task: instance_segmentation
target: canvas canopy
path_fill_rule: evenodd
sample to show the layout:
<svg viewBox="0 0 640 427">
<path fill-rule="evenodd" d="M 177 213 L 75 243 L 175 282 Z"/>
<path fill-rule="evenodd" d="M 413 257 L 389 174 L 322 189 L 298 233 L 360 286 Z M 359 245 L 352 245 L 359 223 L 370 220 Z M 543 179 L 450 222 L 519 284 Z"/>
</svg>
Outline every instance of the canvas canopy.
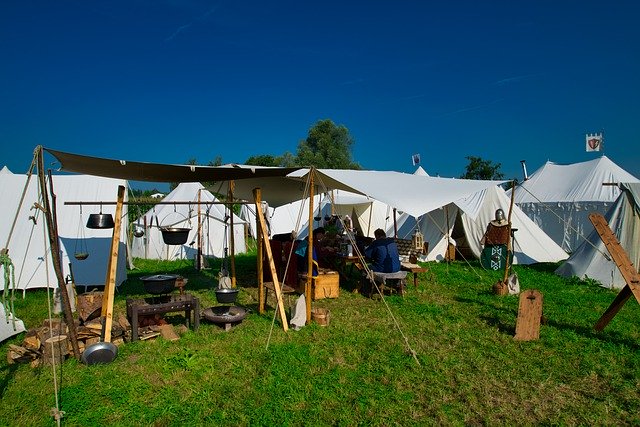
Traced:
<svg viewBox="0 0 640 427">
<path fill-rule="evenodd" d="M 149 210 L 141 217 L 135 220 L 135 225 L 141 227 L 147 225 L 143 237 L 134 237 L 132 245 L 132 255 L 139 258 L 172 260 L 179 259 L 194 259 L 197 254 L 198 194 L 200 190 L 200 217 L 203 233 L 203 255 L 221 258 L 225 255 L 224 248 L 229 248 L 231 235 L 230 217 L 228 212 L 223 204 L 213 204 L 220 201 L 200 183 L 181 183 L 171 192 L 161 202 L 192 202 L 187 204 L 161 204 Z M 167 245 L 164 240 L 159 226 L 166 227 L 186 228 L 190 229 L 186 243 L 181 245 Z M 245 221 L 233 214 L 233 230 L 235 253 L 246 253 L 245 234 Z"/>
<path fill-rule="evenodd" d="M 495 218 L 495 211 L 500 208 L 507 214 L 509 210 L 510 200 L 501 187 L 493 186 L 446 205 L 416 219 L 404 213 L 398 220 L 398 238 L 410 239 L 418 228 L 423 235 L 424 241 L 429 243 L 429 251 L 425 260 L 443 260 L 449 243 L 457 245 L 459 250 L 463 248 L 478 259 L 482 251 L 481 239 L 485 232 L 488 223 Z M 511 215 L 512 227 L 517 230 L 514 234 L 514 264 L 529 264 L 537 262 L 555 262 L 568 258 L 567 254 L 529 218 L 515 205 Z"/>
<path fill-rule="evenodd" d="M 591 225 L 588 219 L 589 212 L 597 212 L 604 214 L 621 193 L 617 186 L 606 186 L 602 183 L 638 182 L 637 178 L 625 171 L 605 156 L 593 160 L 566 165 L 554 163 L 549 161 L 518 186 L 515 195 L 515 203 L 558 244 L 569 253 L 577 247 L 591 230 Z"/>
<path fill-rule="evenodd" d="M 625 286 L 625 282 L 613 260 L 609 256 L 607 249 L 592 225 L 592 230 L 586 239 L 556 271 L 558 275 L 566 277 L 576 276 L 583 279 L 588 278 L 596 280 L 606 287 L 619 289 Z M 640 263 L 640 217 L 640 183 L 620 183 L 621 193 L 605 215 L 605 218 L 621 245 L 625 250 L 636 269 Z"/>
<path fill-rule="evenodd" d="M 70 278 L 72 273 L 77 286 L 104 286 L 105 282 L 112 237 L 112 229 L 89 229 L 84 226 L 90 213 L 99 213 L 100 205 L 88 205 L 82 207 L 82 217 L 79 206 L 64 205 L 69 201 L 79 201 L 96 203 L 116 200 L 119 185 L 128 186 L 125 180 L 82 175 L 53 175 L 53 190 L 56 196 L 56 208 L 58 232 L 60 240 L 62 272 L 64 276 Z M 48 287 L 57 288 L 58 285 L 50 255 L 48 237 L 45 233 L 45 220 L 40 210 L 33 207 L 40 202 L 37 179 L 34 175 L 29 183 L 22 206 L 17 213 L 21 196 L 27 180 L 27 175 L 9 173 L 0 174 L 0 198 L 3 202 L 3 213 L 0 219 L 0 244 L 5 245 L 9 236 L 13 220 L 17 217 L 15 228 L 7 247 L 15 268 L 16 289 L 25 289 Z M 119 247 L 116 286 L 126 279 L 126 227 L 122 227 Z M 81 248 L 89 253 L 89 257 L 82 261 L 76 259 L 73 254 Z M 105 205 L 101 208 L 103 213 L 115 214 L 115 205 Z M 125 204 L 123 211 L 126 224 L 127 207 Z"/>
</svg>

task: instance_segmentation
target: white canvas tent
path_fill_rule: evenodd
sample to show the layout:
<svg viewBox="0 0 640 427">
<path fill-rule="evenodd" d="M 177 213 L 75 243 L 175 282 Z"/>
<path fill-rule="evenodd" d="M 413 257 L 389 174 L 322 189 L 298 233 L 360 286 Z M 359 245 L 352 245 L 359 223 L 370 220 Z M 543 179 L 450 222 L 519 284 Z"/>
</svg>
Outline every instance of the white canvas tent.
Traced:
<svg viewBox="0 0 640 427">
<path fill-rule="evenodd" d="M 200 198 L 200 211 L 203 234 L 203 242 L 202 247 L 204 256 L 225 257 L 224 248 L 230 248 L 231 227 L 224 205 L 211 203 L 218 201 L 213 194 L 205 189 L 200 183 L 181 183 L 169 194 L 161 202 L 192 202 L 188 204 L 160 204 L 145 213 L 147 227 L 143 237 L 134 237 L 132 244 L 132 255 L 139 258 L 172 260 L 179 259 L 195 259 L 197 252 L 198 200 L 198 192 L 201 191 Z M 164 243 L 162 233 L 158 225 L 164 227 L 191 228 L 186 244 L 178 245 L 168 245 Z M 234 221 L 233 233 L 236 254 L 246 252 L 245 235 L 245 221 L 234 214 Z M 135 221 L 136 225 L 144 226 L 145 222 L 142 217 Z"/>
<path fill-rule="evenodd" d="M 66 279 L 72 274 L 77 286 L 104 286 L 105 282 L 112 237 L 112 229 L 87 229 L 85 225 L 89 214 L 100 212 L 100 205 L 83 206 L 83 214 L 81 219 L 79 206 L 64 205 L 69 201 L 98 202 L 115 202 L 119 185 L 128 186 L 125 180 L 99 177 L 87 175 L 53 175 L 53 187 L 56 198 L 57 223 L 60 240 L 62 271 Z M 47 287 L 57 288 L 58 286 L 50 255 L 48 238 L 45 234 L 45 221 L 41 211 L 34 208 L 34 204 L 40 200 L 37 179 L 35 175 L 30 180 L 21 209 L 17 214 L 17 222 L 8 246 L 9 254 L 15 267 L 16 289 L 22 290 Z M 3 213 L 0 219 L 0 244 L 5 246 L 27 179 L 27 175 L 11 173 L 7 172 L 0 174 L 0 198 L 3 202 Z M 121 284 L 126 278 L 126 227 L 122 227 L 119 247 L 116 285 Z M 80 246 L 81 229 L 89 257 L 82 261 L 75 259 L 74 254 Z M 115 204 L 102 206 L 102 213 L 115 213 Z M 123 208 L 123 216 L 126 224 L 126 204 Z"/>
<path fill-rule="evenodd" d="M 410 239 L 418 227 L 425 241 L 429 243 L 429 251 L 425 260 L 443 260 L 449 243 L 453 239 L 460 250 L 464 249 L 478 259 L 482 251 L 480 241 L 486 230 L 487 224 L 494 219 L 496 210 L 500 208 L 507 214 L 509 210 L 510 200 L 501 187 L 493 186 L 446 205 L 416 219 L 410 215 L 402 214 L 398 220 L 398 238 Z M 537 262 L 555 262 L 568 258 L 567 254 L 529 218 L 515 205 L 511 215 L 512 228 L 516 229 L 513 243 L 515 264 L 529 264 Z M 388 229 L 387 234 L 392 234 L 394 230 Z"/>
<path fill-rule="evenodd" d="M 0 304 L 0 342 L 1 342 L 13 336 L 25 331 L 25 327 L 23 321 L 15 317 L 9 313 L 8 316 L 2 304 Z"/>
<path fill-rule="evenodd" d="M 580 278 L 590 278 L 600 282 L 604 287 L 620 289 L 625 286 L 625 282 L 598 234 L 592 226 L 592 230 L 586 239 L 556 271 L 558 275 L 566 277 L 576 276 Z M 621 245 L 625 249 L 636 270 L 640 264 L 640 218 L 640 183 L 625 183 L 620 185 L 622 193 L 604 216 Z"/>
<path fill-rule="evenodd" d="M 553 163 L 549 161 L 518 186 L 515 195 L 515 203 L 558 244 L 567 252 L 573 251 L 591 231 L 591 224 L 588 219 L 589 212 L 598 212 L 604 215 L 621 192 L 617 186 L 603 186 L 603 183 L 639 182 L 637 178 L 625 171 L 605 156 L 593 160 L 566 165 Z"/>
</svg>

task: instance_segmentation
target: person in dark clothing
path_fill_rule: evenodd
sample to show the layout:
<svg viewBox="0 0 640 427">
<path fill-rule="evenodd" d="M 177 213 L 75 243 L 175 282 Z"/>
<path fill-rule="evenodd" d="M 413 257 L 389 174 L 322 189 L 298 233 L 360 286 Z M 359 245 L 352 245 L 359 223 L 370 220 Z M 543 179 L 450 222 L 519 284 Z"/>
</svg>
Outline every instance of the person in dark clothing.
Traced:
<svg viewBox="0 0 640 427">
<path fill-rule="evenodd" d="M 374 233 L 375 239 L 364 251 L 365 256 L 371 261 L 370 267 L 373 272 L 392 273 L 400 271 L 400 259 L 398 249 L 394 239 L 386 237 L 386 233 L 381 229 L 377 229 Z"/>
</svg>

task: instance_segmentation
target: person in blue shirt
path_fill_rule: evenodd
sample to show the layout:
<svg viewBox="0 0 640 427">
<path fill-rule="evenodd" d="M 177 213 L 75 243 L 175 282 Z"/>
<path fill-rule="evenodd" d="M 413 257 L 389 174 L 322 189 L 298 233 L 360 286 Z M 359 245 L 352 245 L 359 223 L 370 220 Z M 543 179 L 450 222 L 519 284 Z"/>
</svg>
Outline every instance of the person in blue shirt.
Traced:
<svg viewBox="0 0 640 427">
<path fill-rule="evenodd" d="M 400 271 L 400 259 L 398 249 L 394 239 L 387 237 L 383 229 L 378 229 L 374 231 L 375 240 L 366 248 L 364 253 L 367 258 L 371 261 L 370 266 L 371 270 L 375 272 L 392 273 Z"/>
</svg>

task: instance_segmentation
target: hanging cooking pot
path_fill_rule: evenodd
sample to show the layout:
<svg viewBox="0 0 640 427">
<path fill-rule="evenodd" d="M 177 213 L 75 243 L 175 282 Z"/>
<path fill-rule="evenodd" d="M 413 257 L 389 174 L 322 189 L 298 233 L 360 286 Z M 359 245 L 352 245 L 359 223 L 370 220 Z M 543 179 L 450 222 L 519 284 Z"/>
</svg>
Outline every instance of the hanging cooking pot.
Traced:
<svg viewBox="0 0 640 427">
<path fill-rule="evenodd" d="M 139 238 L 144 236 L 145 232 L 143 227 L 137 224 L 134 227 L 133 233 L 134 237 Z"/>
<path fill-rule="evenodd" d="M 168 245 L 181 245 L 187 242 L 189 233 L 191 229 L 189 228 L 167 227 L 161 227 L 160 230 L 161 230 L 164 242 Z"/>
<path fill-rule="evenodd" d="M 216 288 L 215 291 L 217 301 L 224 304 L 233 303 L 236 301 L 239 289 L 237 288 Z"/>
<path fill-rule="evenodd" d="M 109 229 L 114 228 L 115 224 L 113 218 L 111 214 L 106 214 L 100 213 L 98 214 L 90 214 L 86 226 L 87 228 L 96 229 Z"/>
<path fill-rule="evenodd" d="M 99 343 L 92 344 L 87 347 L 82 354 L 81 359 L 82 362 L 87 365 L 91 365 L 103 363 L 110 363 L 116 358 L 118 351 L 117 346 L 110 342 L 97 342 Z"/>
</svg>

